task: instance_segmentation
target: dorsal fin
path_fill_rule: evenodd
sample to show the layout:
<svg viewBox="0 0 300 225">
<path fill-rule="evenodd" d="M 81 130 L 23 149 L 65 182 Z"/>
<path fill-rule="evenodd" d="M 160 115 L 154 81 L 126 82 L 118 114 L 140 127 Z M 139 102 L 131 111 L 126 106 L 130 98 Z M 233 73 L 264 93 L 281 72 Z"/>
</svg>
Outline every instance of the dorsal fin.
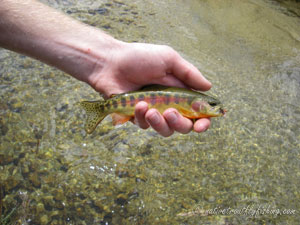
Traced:
<svg viewBox="0 0 300 225">
<path fill-rule="evenodd" d="M 152 85 L 147 85 L 142 87 L 140 90 L 147 91 L 155 91 L 164 90 L 172 87 L 168 86 L 165 86 L 157 84 L 150 84 Z"/>
</svg>

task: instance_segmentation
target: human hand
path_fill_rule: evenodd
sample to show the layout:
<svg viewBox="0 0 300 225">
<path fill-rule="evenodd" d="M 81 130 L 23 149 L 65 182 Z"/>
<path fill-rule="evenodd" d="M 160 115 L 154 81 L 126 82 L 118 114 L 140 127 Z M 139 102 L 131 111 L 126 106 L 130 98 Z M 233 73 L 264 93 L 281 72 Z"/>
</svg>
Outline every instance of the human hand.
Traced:
<svg viewBox="0 0 300 225">
<path fill-rule="evenodd" d="M 141 87 L 148 84 L 159 84 L 167 86 L 173 86 L 191 88 L 204 91 L 209 90 L 211 85 L 194 66 L 182 58 L 178 53 L 168 46 L 137 43 L 132 44 L 120 42 L 119 47 L 111 50 L 101 70 L 90 77 L 90 83 L 94 89 L 102 93 L 107 97 L 112 95 L 139 89 Z M 181 133 L 188 133 L 193 129 L 197 132 L 205 131 L 210 125 L 210 120 L 205 118 L 200 119 L 193 124 L 191 120 L 184 117 L 175 109 L 171 108 L 166 110 L 162 115 L 155 109 L 148 109 L 148 104 L 145 102 L 140 102 L 136 105 L 135 112 L 135 121 L 141 128 L 146 129 L 150 126 L 163 136 L 171 136 L 175 130 Z"/>
<path fill-rule="evenodd" d="M 210 89 L 211 85 L 194 66 L 186 61 L 175 51 L 170 47 L 158 45 L 134 43 L 130 44 L 119 41 L 98 29 L 79 22 L 37 1 L 31 0 L 22 1 L 1 1 L 0 14 L 0 46 L 35 58 L 56 67 L 78 79 L 88 83 L 95 89 L 108 97 L 115 94 L 136 90 L 147 84 L 159 84 L 170 86 L 186 87 L 204 91 Z M 139 102 L 136 106 L 135 114 L 136 122 L 142 128 L 152 127 L 163 136 L 170 136 L 174 130 L 183 133 L 187 133 L 194 127 L 195 131 L 200 132 L 206 130 L 210 124 L 209 119 L 200 119 L 194 124 L 188 119 L 183 117 L 174 109 L 168 109 L 161 116 L 156 109 L 148 109 L 147 103 Z"/>
</svg>

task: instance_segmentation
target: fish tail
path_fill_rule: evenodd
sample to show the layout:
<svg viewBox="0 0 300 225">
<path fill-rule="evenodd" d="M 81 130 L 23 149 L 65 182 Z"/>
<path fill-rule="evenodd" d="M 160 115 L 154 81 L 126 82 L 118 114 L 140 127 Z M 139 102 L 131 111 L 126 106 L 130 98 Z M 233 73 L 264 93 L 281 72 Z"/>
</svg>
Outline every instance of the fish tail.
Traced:
<svg viewBox="0 0 300 225">
<path fill-rule="evenodd" d="M 108 114 L 104 109 L 105 109 L 104 105 L 105 101 L 82 101 L 84 102 L 80 102 L 80 106 L 85 110 L 87 118 L 86 120 L 85 127 L 86 132 L 89 134 L 93 132 L 97 126 Z"/>
</svg>

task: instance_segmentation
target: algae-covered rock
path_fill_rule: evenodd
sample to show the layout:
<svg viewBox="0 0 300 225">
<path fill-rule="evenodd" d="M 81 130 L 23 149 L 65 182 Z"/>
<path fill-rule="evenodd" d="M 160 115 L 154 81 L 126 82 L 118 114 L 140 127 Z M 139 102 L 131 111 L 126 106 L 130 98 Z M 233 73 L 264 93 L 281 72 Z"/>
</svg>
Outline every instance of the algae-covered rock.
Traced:
<svg viewBox="0 0 300 225">
<path fill-rule="evenodd" d="M 0 136 L 2 136 L 6 135 L 6 134 L 8 131 L 8 127 L 5 123 L 3 118 L 0 117 Z"/>
<path fill-rule="evenodd" d="M 40 221 L 41 225 L 46 225 L 50 222 L 49 221 L 48 215 L 43 215 L 40 217 Z"/>
<path fill-rule="evenodd" d="M 61 201 L 65 198 L 65 194 L 62 189 L 56 189 L 54 192 L 54 199 L 60 201 Z"/>
<path fill-rule="evenodd" d="M 19 173 L 14 175 L 10 175 L 5 179 L 3 181 L 4 191 L 5 189 L 8 193 L 9 192 L 13 189 L 18 187 L 23 181 L 23 178 Z"/>
<path fill-rule="evenodd" d="M 36 212 L 39 214 L 41 214 L 45 212 L 44 204 L 40 202 L 40 204 L 39 202 L 36 206 Z"/>
<path fill-rule="evenodd" d="M 30 173 L 28 177 L 31 182 L 32 182 L 33 186 L 38 187 L 42 186 L 41 185 L 41 181 L 39 176 L 35 171 L 34 173 Z"/>
</svg>

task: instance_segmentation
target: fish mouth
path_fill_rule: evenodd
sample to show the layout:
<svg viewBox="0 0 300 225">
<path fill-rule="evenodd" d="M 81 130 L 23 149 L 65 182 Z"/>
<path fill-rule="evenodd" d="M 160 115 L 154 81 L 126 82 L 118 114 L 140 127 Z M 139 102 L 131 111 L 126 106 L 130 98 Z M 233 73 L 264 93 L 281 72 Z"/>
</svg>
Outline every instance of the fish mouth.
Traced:
<svg viewBox="0 0 300 225">
<path fill-rule="evenodd" d="M 226 114 L 227 110 L 226 109 L 220 108 L 220 112 L 224 117 Z"/>
<path fill-rule="evenodd" d="M 217 117 L 220 116 L 225 116 L 227 111 L 228 110 L 224 109 L 220 106 L 219 107 L 215 107 L 213 110 L 212 114 Z"/>
</svg>

